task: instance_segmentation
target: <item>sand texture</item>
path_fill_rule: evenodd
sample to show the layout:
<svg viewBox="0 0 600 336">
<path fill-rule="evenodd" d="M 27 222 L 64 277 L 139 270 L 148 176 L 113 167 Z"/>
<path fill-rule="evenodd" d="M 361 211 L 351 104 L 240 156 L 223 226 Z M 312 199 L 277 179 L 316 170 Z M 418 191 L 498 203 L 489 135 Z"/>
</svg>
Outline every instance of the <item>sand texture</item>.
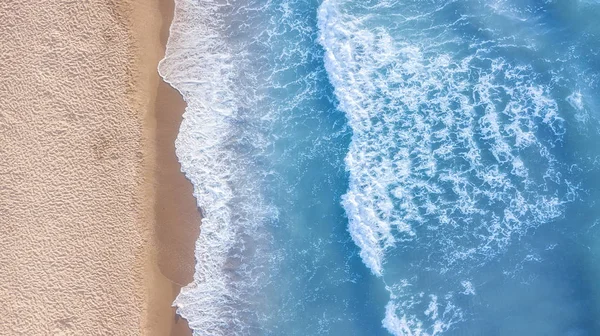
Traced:
<svg viewBox="0 0 600 336">
<path fill-rule="evenodd" d="M 0 335 L 181 335 L 190 333 L 176 321 L 170 303 L 181 282 L 190 281 L 193 264 L 193 245 L 199 221 L 190 186 L 179 172 L 172 148 L 181 112 L 181 99 L 166 88 L 162 89 L 172 101 L 173 109 L 156 94 L 160 84 L 155 67 L 164 50 L 165 18 L 161 16 L 159 0 L 118 1 L 112 0 L 61 1 L 2 0 L 0 6 Z M 157 120 L 170 120 L 165 129 Z M 186 236 L 182 230 L 196 227 Z"/>
</svg>

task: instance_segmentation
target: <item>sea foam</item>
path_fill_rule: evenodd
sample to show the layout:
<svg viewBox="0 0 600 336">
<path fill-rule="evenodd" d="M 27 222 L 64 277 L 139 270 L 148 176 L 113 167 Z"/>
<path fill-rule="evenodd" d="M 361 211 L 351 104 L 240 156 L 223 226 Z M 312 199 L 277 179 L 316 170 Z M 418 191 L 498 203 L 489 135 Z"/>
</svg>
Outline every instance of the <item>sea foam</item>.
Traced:
<svg viewBox="0 0 600 336">
<path fill-rule="evenodd" d="M 529 64 L 509 61 L 499 52 L 493 39 L 476 46 L 452 34 L 455 27 L 441 23 L 436 27 L 435 16 L 447 6 L 441 2 L 431 12 L 417 13 L 421 7 L 377 2 L 361 4 L 352 1 L 325 0 L 319 10 L 320 42 L 326 50 L 325 65 L 339 101 L 339 108 L 346 113 L 354 136 L 345 162 L 350 175 L 350 186 L 342 201 L 349 219 L 349 230 L 364 262 L 375 275 L 396 286 L 389 285 L 390 298 L 382 324 L 395 335 L 438 335 L 462 319 L 461 308 L 453 303 L 453 295 L 474 295 L 477 291 L 473 284 L 457 276 L 455 289 L 447 292 L 415 294 L 421 292 L 411 280 L 402 280 L 386 274 L 388 259 L 395 258 L 389 266 L 396 269 L 410 261 L 404 255 L 431 255 L 427 260 L 411 260 L 413 266 L 405 265 L 408 271 L 420 267 L 444 274 L 468 272 L 503 252 L 529 230 L 561 216 L 566 200 L 562 195 L 566 183 L 562 178 L 554 152 L 564 133 L 564 121 L 549 91 Z M 446 311 L 442 314 L 437 311 L 442 305 Z"/>
<path fill-rule="evenodd" d="M 163 78 L 181 93 L 187 105 L 176 141 L 176 152 L 186 176 L 194 186 L 194 195 L 203 215 L 200 235 L 195 247 L 196 267 L 193 282 L 182 289 L 174 303 L 179 314 L 186 318 L 196 335 L 238 335 L 251 334 L 257 320 L 256 313 L 251 307 L 261 285 L 262 263 L 256 257 L 267 244 L 268 236 L 261 228 L 261 222 L 273 213 L 260 194 L 258 185 L 260 178 L 251 173 L 253 149 L 261 144 L 255 141 L 249 147 L 240 136 L 240 121 L 253 117 L 244 113 L 244 96 L 236 80 L 242 60 L 228 41 L 223 16 L 228 6 L 220 1 L 205 0 L 197 4 L 187 1 L 176 1 L 175 19 L 171 27 L 165 58 L 160 62 L 159 71 Z"/>
<path fill-rule="evenodd" d="M 594 101 L 585 84 L 558 91 L 560 79 L 544 71 L 550 65 L 531 56 L 545 47 L 535 33 L 544 30 L 537 15 L 531 25 L 526 10 L 506 1 L 361 1 L 343 0 L 221 1 L 206 0 L 198 2 L 178 1 L 165 60 L 160 63 L 160 74 L 182 93 L 188 105 L 176 144 L 183 171 L 194 185 L 194 193 L 203 212 L 202 231 L 196 247 L 196 272 L 193 283 L 185 287 L 175 302 L 179 313 L 187 318 L 196 335 L 317 334 L 377 334 L 386 330 L 395 335 L 440 335 L 471 323 L 465 330 L 483 330 L 469 314 L 480 310 L 491 316 L 502 309 L 503 300 L 493 301 L 494 306 L 477 303 L 498 292 L 488 284 L 499 277 L 509 286 L 532 279 L 522 271 L 542 263 L 544 250 L 530 248 L 532 232 L 539 232 L 565 214 L 566 204 L 577 198 L 578 184 L 569 180 L 569 171 L 580 169 L 575 165 L 565 166 L 564 144 L 567 140 L 568 107 L 590 118 Z M 335 109 L 335 104 L 345 115 L 352 132 L 350 146 L 342 116 Z M 325 52 L 318 47 L 314 15 L 318 15 L 318 40 Z M 348 178 L 339 169 L 343 154 Z M 564 294 L 572 288 L 563 284 Z"/>
</svg>

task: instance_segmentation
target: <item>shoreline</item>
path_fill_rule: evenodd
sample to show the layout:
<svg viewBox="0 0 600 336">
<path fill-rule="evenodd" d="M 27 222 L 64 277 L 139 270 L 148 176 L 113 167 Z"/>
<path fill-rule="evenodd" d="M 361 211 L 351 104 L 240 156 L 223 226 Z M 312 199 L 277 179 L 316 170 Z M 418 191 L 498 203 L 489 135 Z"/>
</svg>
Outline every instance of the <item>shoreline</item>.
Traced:
<svg viewBox="0 0 600 336">
<path fill-rule="evenodd" d="M 155 184 L 152 189 L 155 195 L 154 214 L 153 256 L 150 261 L 149 272 L 152 276 L 149 304 L 158 308 L 154 311 L 150 310 L 146 326 L 156 335 L 186 336 L 192 333 L 185 319 L 176 314 L 176 308 L 171 306 L 182 287 L 192 282 L 195 266 L 195 243 L 199 234 L 201 218 L 193 192 L 193 186 L 181 171 L 181 167 L 175 152 L 175 141 L 186 105 L 179 92 L 166 83 L 158 73 L 158 63 L 164 56 L 170 27 L 174 14 L 174 0 L 158 0 L 158 6 L 162 22 L 159 33 L 160 49 L 158 61 L 152 63 L 152 70 L 154 74 L 155 98 L 153 105 L 154 116 L 149 120 L 148 128 L 153 142 L 154 150 L 152 168 L 149 173 L 153 175 Z"/>
<path fill-rule="evenodd" d="M 0 294 L 2 298 L 0 334 L 13 335 L 192 335 L 185 320 L 177 317 L 171 305 L 181 286 L 191 282 L 194 269 L 194 243 L 201 223 L 191 184 L 180 171 L 179 163 L 174 153 L 174 143 L 185 104 L 177 92 L 162 81 L 157 70 L 158 61 L 163 57 L 173 10 L 173 0 L 121 1 L 92 0 L 67 4 L 59 0 L 52 0 L 39 4 L 23 0 L 9 0 L 0 4 L 3 21 L 0 25 L 0 107 L 0 217 L 3 223 L 0 236 L 3 253 L 0 257 Z"/>
</svg>

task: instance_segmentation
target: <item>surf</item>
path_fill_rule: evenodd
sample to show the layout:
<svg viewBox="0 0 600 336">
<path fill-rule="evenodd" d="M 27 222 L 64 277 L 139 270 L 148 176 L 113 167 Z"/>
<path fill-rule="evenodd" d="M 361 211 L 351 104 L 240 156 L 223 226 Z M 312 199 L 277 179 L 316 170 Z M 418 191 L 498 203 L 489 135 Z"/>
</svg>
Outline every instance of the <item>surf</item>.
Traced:
<svg viewBox="0 0 600 336">
<path fill-rule="evenodd" d="M 584 46 L 594 44 L 593 14 L 599 10 L 595 3 L 578 2 L 570 4 L 499 1 L 356 1 L 349 0 L 205 1 L 199 3 L 178 1 L 166 55 L 158 69 L 165 80 L 180 91 L 188 104 L 176 143 L 177 154 L 203 213 L 194 281 L 183 289 L 174 304 L 198 335 L 464 335 L 595 333 L 590 317 L 594 313 L 593 268 L 598 212 L 593 205 L 597 194 L 597 150 L 588 144 L 598 141 L 597 97 L 598 79 L 597 57 Z"/>
</svg>

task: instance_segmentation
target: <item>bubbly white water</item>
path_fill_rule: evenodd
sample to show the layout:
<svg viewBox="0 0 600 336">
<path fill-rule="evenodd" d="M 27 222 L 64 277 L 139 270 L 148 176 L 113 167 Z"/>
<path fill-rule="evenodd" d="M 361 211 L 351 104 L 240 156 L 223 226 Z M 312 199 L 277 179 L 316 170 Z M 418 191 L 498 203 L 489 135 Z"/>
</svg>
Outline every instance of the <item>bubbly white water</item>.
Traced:
<svg viewBox="0 0 600 336">
<path fill-rule="evenodd" d="M 264 201 L 257 186 L 259 178 L 251 174 L 248 168 L 252 163 L 248 156 L 240 153 L 239 121 L 250 117 L 239 112 L 244 110 L 244 98 L 236 82 L 240 63 L 225 36 L 226 27 L 222 21 L 222 11 L 226 4 L 219 1 L 204 0 L 197 4 L 187 1 L 176 1 L 175 19 L 171 27 L 165 58 L 159 63 L 159 72 L 164 79 L 181 93 L 187 105 L 176 141 L 176 153 L 182 165 L 182 170 L 194 186 L 194 195 L 202 212 L 201 232 L 195 248 L 196 266 L 194 281 L 183 289 L 174 303 L 179 314 L 186 318 L 197 335 L 238 335 L 247 334 L 252 330 L 253 312 L 251 308 L 250 297 L 258 291 L 264 278 L 260 271 L 262 264 L 258 261 L 253 264 L 252 259 L 265 244 L 257 244 L 262 240 L 268 240 L 268 236 L 261 230 L 260 223 L 267 217 L 273 215 L 273 211 Z M 254 142 L 252 147 L 261 147 L 260 143 Z M 247 155 L 252 150 L 244 150 Z"/>
<path fill-rule="evenodd" d="M 561 216 L 566 198 L 554 189 L 556 185 L 564 185 L 553 150 L 564 132 L 563 121 L 547 86 L 540 83 L 534 70 L 528 64 L 515 64 L 492 52 L 494 41 L 482 41 L 480 46 L 469 46 L 457 37 L 444 36 L 444 27 L 434 36 L 408 29 L 413 21 L 424 20 L 422 16 L 396 16 L 393 26 L 387 19 L 386 3 L 363 4 L 341 0 L 325 0 L 319 10 L 320 42 L 326 50 L 325 65 L 339 101 L 339 108 L 347 113 L 353 136 L 346 162 L 350 177 L 350 187 L 342 202 L 348 215 L 350 235 L 361 250 L 361 257 L 374 274 L 395 284 L 388 287 L 391 297 L 383 324 L 392 333 L 398 335 L 438 335 L 463 317 L 461 309 L 453 304 L 453 292 L 439 293 L 414 292 L 410 281 L 386 278 L 386 257 L 413 250 L 431 254 L 440 252 L 442 256 L 423 262 L 423 267 L 435 268 L 441 273 L 460 273 L 462 268 L 480 264 L 501 253 L 527 231 Z M 474 296 L 476 289 L 466 279 L 457 283 L 455 292 Z M 421 314 L 414 311 L 419 303 L 427 307 Z M 464 44 L 464 49 L 447 47 L 443 44 Z"/>
<path fill-rule="evenodd" d="M 576 16 L 579 5 L 536 1 L 350 0 L 216 0 L 178 1 L 165 59 L 160 64 L 160 74 L 182 93 L 188 105 L 176 144 L 178 156 L 204 214 L 196 252 L 197 263 L 194 282 L 183 289 L 175 304 L 197 335 L 393 334 L 398 335 L 510 334 L 511 329 L 529 335 L 532 330 L 554 335 L 594 329 L 585 324 L 591 314 L 582 302 L 588 290 L 581 282 L 587 269 L 567 260 L 578 261 L 578 225 L 564 220 L 584 181 L 594 181 L 587 169 L 598 161 L 595 152 L 577 144 L 595 137 L 594 86 L 600 77 L 593 71 L 594 59 L 581 57 L 586 43 L 564 43 L 566 51 L 554 52 L 553 43 L 564 36 L 581 36 L 593 41 L 593 27 L 578 35 L 576 27 L 558 22 Z M 570 211 L 583 223 L 594 216 L 583 207 Z M 524 303 L 539 305 L 538 309 L 514 308 L 525 293 Z M 571 226 L 577 234 L 562 238 L 560 225 Z M 571 315 L 547 322 L 557 312 L 569 311 Z M 581 138 L 572 135 L 573 122 L 581 131 Z"/>
</svg>

